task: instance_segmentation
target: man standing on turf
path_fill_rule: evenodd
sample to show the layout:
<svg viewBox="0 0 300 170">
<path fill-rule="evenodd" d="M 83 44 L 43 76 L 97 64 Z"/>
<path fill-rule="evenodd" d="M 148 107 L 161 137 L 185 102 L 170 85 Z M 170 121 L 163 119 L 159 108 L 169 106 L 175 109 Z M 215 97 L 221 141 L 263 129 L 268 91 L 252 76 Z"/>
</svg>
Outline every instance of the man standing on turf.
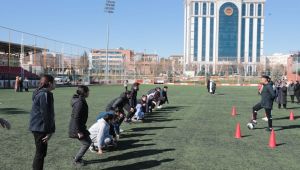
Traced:
<svg viewBox="0 0 300 170">
<path fill-rule="evenodd" d="M 262 76 L 261 81 L 262 86 L 263 84 L 263 88 L 261 92 L 261 101 L 253 107 L 253 110 L 251 123 L 256 124 L 257 124 L 257 112 L 262 109 L 264 108 L 268 119 L 268 128 L 265 130 L 270 131 L 272 130 L 272 117 L 271 113 L 273 106 L 273 102 L 276 96 L 272 86 L 270 82 L 271 80 L 269 76 Z"/>
<path fill-rule="evenodd" d="M 32 110 L 30 116 L 30 125 L 29 129 L 33 134 L 35 140 L 36 150 L 35 156 L 33 162 L 33 170 L 42 170 L 44 163 L 44 159 L 47 153 L 47 146 L 48 142 L 52 135 L 55 131 L 54 108 L 54 101 L 53 94 L 51 91 L 55 89 L 54 78 L 50 75 L 45 75 L 41 78 L 39 87 L 33 94 L 32 99 L 33 101 L 32 106 Z"/>
</svg>

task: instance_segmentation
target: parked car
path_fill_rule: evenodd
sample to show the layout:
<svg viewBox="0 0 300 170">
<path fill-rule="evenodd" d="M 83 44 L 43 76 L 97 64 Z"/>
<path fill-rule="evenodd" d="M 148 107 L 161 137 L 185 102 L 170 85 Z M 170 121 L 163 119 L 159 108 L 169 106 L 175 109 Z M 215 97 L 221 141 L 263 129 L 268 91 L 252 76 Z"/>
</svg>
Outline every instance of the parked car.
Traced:
<svg viewBox="0 0 300 170">
<path fill-rule="evenodd" d="M 56 76 L 58 77 L 54 77 L 56 78 L 54 79 L 56 83 L 56 84 L 61 85 L 67 85 L 71 84 L 70 81 L 71 80 L 67 77 L 61 76 Z"/>
</svg>

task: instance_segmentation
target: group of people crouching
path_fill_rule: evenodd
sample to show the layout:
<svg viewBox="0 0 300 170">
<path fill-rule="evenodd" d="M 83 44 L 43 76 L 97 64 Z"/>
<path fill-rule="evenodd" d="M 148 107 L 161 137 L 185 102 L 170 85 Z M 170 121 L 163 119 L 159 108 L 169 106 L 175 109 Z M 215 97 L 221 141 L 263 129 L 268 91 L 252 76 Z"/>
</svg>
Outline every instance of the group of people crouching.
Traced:
<svg viewBox="0 0 300 170">
<path fill-rule="evenodd" d="M 77 154 L 74 158 L 74 165 L 83 165 L 85 164 L 82 158 L 85 153 L 88 149 L 92 152 L 95 152 L 100 155 L 103 153 L 103 149 L 113 148 L 117 147 L 117 142 L 119 138 L 122 131 L 120 127 L 123 122 L 142 122 L 145 117 L 145 113 L 152 113 L 152 110 L 156 108 L 161 109 L 163 104 L 168 103 L 167 91 L 168 87 L 166 85 L 162 90 L 159 86 L 149 91 L 138 100 L 137 96 L 139 89 L 139 83 L 134 83 L 132 86 L 131 91 L 125 91 L 118 97 L 109 102 L 104 112 L 100 112 L 96 119 L 96 121 L 88 130 L 85 125 L 88 117 L 88 106 L 85 99 L 89 95 L 89 90 L 87 86 L 79 86 L 77 92 L 72 99 L 72 112 L 69 131 L 69 136 L 72 138 L 77 138 L 82 144 L 82 146 Z M 124 113 L 126 109 L 127 114 Z"/>
<path fill-rule="evenodd" d="M 88 149 L 100 155 L 102 154 L 104 149 L 111 147 L 117 147 L 117 142 L 120 136 L 121 131 L 120 127 L 123 121 L 128 122 L 142 122 L 145 117 L 145 113 L 151 113 L 153 109 L 162 108 L 162 104 L 169 103 L 167 95 L 168 86 L 165 86 L 162 90 L 159 86 L 149 91 L 139 99 L 137 97 L 139 89 L 139 83 L 134 83 L 130 91 L 127 90 L 107 104 L 105 111 L 100 113 L 96 118 L 95 123 L 88 129 L 86 125 L 88 119 L 89 109 L 88 104 L 86 100 L 89 96 L 90 91 L 87 86 L 79 86 L 71 100 L 72 113 L 69 128 L 69 137 L 71 138 L 78 139 L 82 145 L 80 149 L 72 161 L 75 166 L 83 166 L 87 163 L 82 158 Z M 32 110 L 30 116 L 30 122 L 29 129 L 32 133 L 34 137 L 36 149 L 35 155 L 32 166 L 34 170 L 42 170 L 47 151 L 48 142 L 55 131 L 54 97 L 52 92 L 55 88 L 54 78 L 50 75 L 45 75 L 41 77 L 39 88 L 33 92 L 32 101 Z M 127 115 L 125 112 L 126 109 Z"/>
</svg>

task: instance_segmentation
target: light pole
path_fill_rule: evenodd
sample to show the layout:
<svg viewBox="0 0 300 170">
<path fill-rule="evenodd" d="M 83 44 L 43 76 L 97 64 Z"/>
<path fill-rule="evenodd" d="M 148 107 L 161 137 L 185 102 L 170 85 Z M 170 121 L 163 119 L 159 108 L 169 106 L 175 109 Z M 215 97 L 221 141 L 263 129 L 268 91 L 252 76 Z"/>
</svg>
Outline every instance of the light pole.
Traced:
<svg viewBox="0 0 300 170">
<path fill-rule="evenodd" d="M 106 0 L 105 9 L 104 7 L 104 12 L 108 14 L 107 29 L 107 36 L 106 53 L 106 61 L 105 76 L 105 80 L 107 84 L 108 82 L 108 78 L 109 80 L 108 73 L 108 52 L 109 46 L 110 30 L 109 19 L 110 15 L 114 13 L 115 7 L 115 0 Z"/>
</svg>

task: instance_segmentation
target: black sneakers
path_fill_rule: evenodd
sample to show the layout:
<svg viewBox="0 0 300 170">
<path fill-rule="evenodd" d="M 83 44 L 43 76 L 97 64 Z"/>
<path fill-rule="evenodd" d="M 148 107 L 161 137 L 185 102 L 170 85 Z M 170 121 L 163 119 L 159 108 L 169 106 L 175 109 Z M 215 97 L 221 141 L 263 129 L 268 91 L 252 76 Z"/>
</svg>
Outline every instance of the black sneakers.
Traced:
<svg viewBox="0 0 300 170">
<path fill-rule="evenodd" d="M 73 165 L 77 167 L 87 166 L 86 165 L 86 161 L 82 159 L 77 160 L 73 159 Z"/>
<path fill-rule="evenodd" d="M 266 128 L 265 131 L 270 132 L 274 129 L 272 128 Z"/>
</svg>

